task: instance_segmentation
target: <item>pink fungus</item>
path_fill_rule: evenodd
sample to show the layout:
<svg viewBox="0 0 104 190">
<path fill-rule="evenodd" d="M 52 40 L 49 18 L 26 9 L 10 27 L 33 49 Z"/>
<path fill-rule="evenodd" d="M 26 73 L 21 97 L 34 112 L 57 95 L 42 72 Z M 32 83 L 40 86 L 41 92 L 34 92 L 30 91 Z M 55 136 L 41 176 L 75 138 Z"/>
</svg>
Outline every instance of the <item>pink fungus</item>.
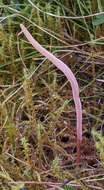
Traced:
<svg viewBox="0 0 104 190">
<path fill-rule="evenodd" d="M 76 112 L 77 126 L 77 164 L 79 164 L 80 160 L 80 147 L 82 140 L 82 107 L 79 95 L 79 87 L 76 79 L 73 73 L 70 68 L 59 59 L 57 58 L 51 53 L 39 44 L 32 36 L 27 29 L 23 24 L 20 24 L 21 29 L 24 34 L 25 35 L 27 39 L 33 47 L 49 60 L 60 70 L 62 71 L 67 78 L 71 85 L 73 97 L 75 105 Z"/>
</svg>

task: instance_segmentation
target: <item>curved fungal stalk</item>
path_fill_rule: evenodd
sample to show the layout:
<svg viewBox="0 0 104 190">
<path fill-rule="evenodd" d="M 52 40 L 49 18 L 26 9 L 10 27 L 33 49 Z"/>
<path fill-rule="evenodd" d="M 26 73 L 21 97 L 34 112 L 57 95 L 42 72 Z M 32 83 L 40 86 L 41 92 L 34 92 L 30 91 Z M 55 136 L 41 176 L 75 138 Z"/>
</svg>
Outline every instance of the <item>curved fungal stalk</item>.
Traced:
<svg viewBox="0 0 104 190">
<path fill-rule="evenodd" d="M 82 107 L 79 95 L 79 87 L 76 79 L 73 73 L 69 67 L 60 60 L 57 58 L 51 53 L 39 44 L 32 36 L 27 29 L 23 24 L 20 24 L 21 29 L 24 34 L 25 35 L 27 39 L 33 47 L 49 60 L 60 70 L 62 71 L 67 78 L 71 85 L 73 97 L 75 105 L 76 112 L 77 126 L 77 163 L 81 162 L 80 161 L 80 146 L 82 139 Z"/>
</svg>

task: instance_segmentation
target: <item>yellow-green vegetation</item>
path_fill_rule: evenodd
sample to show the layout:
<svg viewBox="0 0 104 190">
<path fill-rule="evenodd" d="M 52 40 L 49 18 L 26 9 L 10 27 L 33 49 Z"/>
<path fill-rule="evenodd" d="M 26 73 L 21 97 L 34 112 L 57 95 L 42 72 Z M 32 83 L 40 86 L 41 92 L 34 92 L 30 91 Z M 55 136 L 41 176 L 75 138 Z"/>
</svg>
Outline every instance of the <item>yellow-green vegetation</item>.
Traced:
<svg viewBox="0 0 104 190">
<path fill-rule="evenodd" d="M 100 131 L 100 133 L 94 130 L 93 131 L 93 135 L 95 139 L 95 144 L 96 148 L 98 151 L 99 152 L 101 161 L 104 167 L 104 137 Z"/>
<path fill-rule="evenodd" d="M 0 0 L 0 190 L 75 190 L 79 189 L 88 190 L 104 189 L 104 139 L 102 131 L 104 130 L 104 65 L 104 0 L 69 0 L 4 0 Z M 39 53 L 32 48 L 23 35 L 19 35 L 21 23 L 25 25 L 34 37 L 47 49 L 67 64 L 71 68 L 77 79 L 80 87 L 80 95 L 83 106 L 83 142 L 81 152 L 81 161 L 79 169 L 76 165 L 76 146 L 75 109 L 70 86 L 68 82 L 61 72 L 56 69 L 52 64 Z M 91 130 L 94 129 L 93 136 Z"/>
</svg>

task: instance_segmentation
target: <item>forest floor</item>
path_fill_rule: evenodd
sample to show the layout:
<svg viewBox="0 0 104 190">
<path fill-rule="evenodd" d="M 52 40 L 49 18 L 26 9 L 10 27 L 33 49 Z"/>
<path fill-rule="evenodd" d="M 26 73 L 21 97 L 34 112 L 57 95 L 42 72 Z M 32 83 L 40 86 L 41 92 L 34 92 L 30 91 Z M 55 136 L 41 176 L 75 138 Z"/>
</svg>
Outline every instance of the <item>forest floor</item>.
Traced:
<svg viewBox="0 0 104 190">
<path fill-rule="evenodd" d="M 75 2 L 69 1 L 44 1 L 40 0 L 34 1 L 17 1 L 0 1 L 0 190 L 104 190 L 104 24 L 103 1 L 90 2 L 90 0 L 85 1 L 76 0 Z M 70 85 L 66 78 L 59 70 L 54 67 L 52 63 L 45 58 L 32 47 L 27 41 L 23 34 L 19 35 L 21 23 L 25 25 L 37 41 L 61 60 L 72 70 L 76 77 L 80 88 L 80 94 L 83 110 L 83 138 L 81 146 L 80 165 L 76 165 L 77 155 L 77 146 L 76 119 L 75 108 Z"/>
</svg>

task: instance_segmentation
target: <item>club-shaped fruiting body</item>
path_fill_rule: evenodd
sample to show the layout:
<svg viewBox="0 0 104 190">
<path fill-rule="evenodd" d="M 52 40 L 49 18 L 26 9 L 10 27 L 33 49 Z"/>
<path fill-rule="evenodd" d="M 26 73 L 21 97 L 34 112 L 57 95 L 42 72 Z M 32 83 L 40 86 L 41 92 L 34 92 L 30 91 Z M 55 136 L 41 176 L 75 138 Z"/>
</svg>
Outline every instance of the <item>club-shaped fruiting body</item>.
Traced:
<svg viewBox="0 0 104 190">
<path fill-rule="evenodd" d="M 79 147 L 82 140 L 82 107 L 79 95 L 79 87 L 76 79 L 73 73 L 69 67 L 59 59 L 57 58 L 51 53 L 39 44 L 32 36 L 27 29 L 22 23 L 20 26 L 22 31 L 26 37 L 27 39 L 33 47 L 49 60 L 60 70 L 62 71 L 67 78 L 71 85 L 73 97 L 75 105 L 76 112 L 77 126 L 77 146 L 78 150 L 76 151 L 80 151 L 80 147 Z"/>
</svg>

